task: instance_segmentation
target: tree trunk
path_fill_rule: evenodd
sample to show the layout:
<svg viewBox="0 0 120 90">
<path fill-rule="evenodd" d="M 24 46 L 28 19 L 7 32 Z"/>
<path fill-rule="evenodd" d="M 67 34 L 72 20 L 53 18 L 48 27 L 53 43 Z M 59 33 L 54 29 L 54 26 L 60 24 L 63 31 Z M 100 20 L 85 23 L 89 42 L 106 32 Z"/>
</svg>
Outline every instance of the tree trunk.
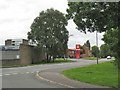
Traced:
<svg viewBox="0 0 120 90">
<path fill-rule="evenodd" d="M 53 63 L 55 60 L 55 56 L 53 56 Z"/>
<path fill-rule="evenodd" d="M 49 54 L 47 54 L 47 63 L 51 62 L 49 60 Z"/>
</svg>

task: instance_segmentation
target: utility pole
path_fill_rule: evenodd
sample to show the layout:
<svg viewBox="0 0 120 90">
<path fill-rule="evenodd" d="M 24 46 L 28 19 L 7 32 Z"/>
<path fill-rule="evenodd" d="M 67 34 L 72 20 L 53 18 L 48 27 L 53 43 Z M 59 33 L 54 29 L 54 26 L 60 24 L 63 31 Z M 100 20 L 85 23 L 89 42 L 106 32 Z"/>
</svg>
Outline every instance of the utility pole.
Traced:
<svg viewBox="0 0 120 90">
<path fill-rule="evenodd" d="M 96 30 L 96 45 L 98 48 L 98 32 Z M 97 49 L 97 65 L 98 63 L 98 57 L 99 51 Z"/>
</svg>

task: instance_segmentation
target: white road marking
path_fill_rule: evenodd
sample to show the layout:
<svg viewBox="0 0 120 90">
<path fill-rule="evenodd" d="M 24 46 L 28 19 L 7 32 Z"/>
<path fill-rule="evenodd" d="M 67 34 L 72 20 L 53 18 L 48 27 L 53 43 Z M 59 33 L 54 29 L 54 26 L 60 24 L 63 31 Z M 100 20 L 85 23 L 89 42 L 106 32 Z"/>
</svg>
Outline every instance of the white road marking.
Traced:
<svg viewBox="0 0 120 90">
<path fill-rule="evenodd" d="M 35 72 L 30 72 L 33 73 Z"/>
<path fill-rule="evenodd" d="M 0 77 L 2 76 L 1 74 Z"/>
<path fill-rule="evenodd" d="M 3 74 L 7 76 L 10 75 L 12 74 L 10 74 Z"/>
<path fill-rule="evenodd" d="M 26 74 L 29 74 L 31 72 L 26 72 Z"/>
<path fill-rule="evenodd" d="M 72 88 L 76 88 L 65 84 L 64 84 L 53 81 L 47 79 L 40 76 L 38 71 L 37 73 L 36 71 L 36 77 L 39 79 L 41 79 L 48 82 L 60 85 L 65 87 Z"/>
</svg>

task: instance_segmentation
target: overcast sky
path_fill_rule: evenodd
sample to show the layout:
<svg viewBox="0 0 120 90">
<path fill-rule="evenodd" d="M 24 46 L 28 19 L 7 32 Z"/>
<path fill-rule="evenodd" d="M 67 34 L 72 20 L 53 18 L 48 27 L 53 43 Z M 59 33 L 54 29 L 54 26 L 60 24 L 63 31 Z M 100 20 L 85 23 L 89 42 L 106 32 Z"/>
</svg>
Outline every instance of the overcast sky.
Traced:
<svg viewBox="0 0 120 90">
<path fill-rule="evenodd" d="M 67 0 L 0 0 L 0 45 L 4 45 L 4 41 L 7 39 L 27 39 L 27 32 L 30 31 L 30 27 L 33 21 L 39 14 L 42 10 L 47 10 L 45 9 L 53 8 L 58 10 L 64 13 L 66 13 L 66 9 L 68 8 L 67 4 Z M 96 45 L 95 34 L 96 33 L 88 33 L 86 34 L 82 33 L 75 29 L 76 27 L 76 26 L 72 20 L 69 20 L 67 28 L 69 32 L 69 34 L 73 34 L 75 36 L 71 36 L 69 39 L 68 46 L 70 48 L 74 48 L 76 44 L 80 44 L 82 45 L 88 40 L 90 41 L 91 45 L 91 46 Z M 103 36 L 103 32 L 102 34 L 98 34 L 99 40 L 99 46 L 104 43 L 101 39 Z"/>
</svg>

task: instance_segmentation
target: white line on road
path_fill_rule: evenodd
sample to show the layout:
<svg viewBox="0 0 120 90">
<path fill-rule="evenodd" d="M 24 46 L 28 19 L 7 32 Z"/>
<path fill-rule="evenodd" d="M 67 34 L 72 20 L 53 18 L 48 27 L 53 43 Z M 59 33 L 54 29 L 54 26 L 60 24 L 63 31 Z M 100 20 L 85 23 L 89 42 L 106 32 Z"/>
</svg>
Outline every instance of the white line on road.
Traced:
<svg viewBox="0 0 120 90">
<path fill-rule="evenodd" d="M 7 76 L 12 75 L 10 74 L 3 74 Z"/>
<path fill-rule="evenodd" d="M 37 73 L 36 71 L 36 77 L 39 79 L 41 79 L 48 82 L 60 85 L 65 87 L 72 88 L 76 88 L 65 84 L 64 84 L 53 81 L 47 79 L 40 76 L 38 71 Z"/>
<path fill-rule="evenodd" d="M 30 72 L 33 73 L 35 72 Z"/>
<path fill-rule="evenodd" d="M 31 72 L 26 72 L 26 74 L 29 74 Z"/>
</svg>

